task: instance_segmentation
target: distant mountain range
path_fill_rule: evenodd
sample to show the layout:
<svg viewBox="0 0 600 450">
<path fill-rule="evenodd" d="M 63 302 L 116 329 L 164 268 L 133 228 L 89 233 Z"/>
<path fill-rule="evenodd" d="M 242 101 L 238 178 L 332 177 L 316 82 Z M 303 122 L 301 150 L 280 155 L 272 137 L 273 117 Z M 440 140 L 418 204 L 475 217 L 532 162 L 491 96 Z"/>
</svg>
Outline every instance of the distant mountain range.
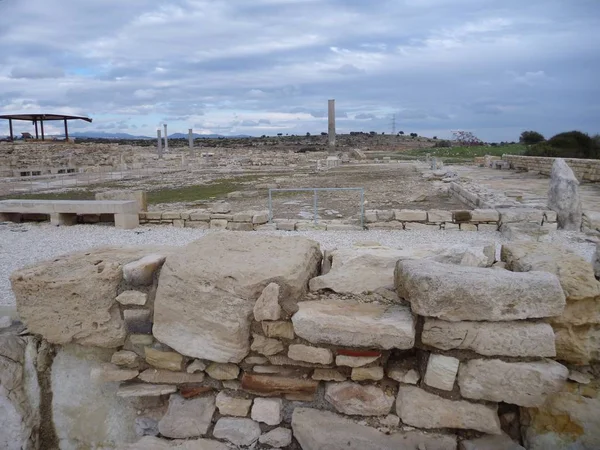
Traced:
<svg viewBox="0 0 600 450">
<path fill-rule="evenodd" d="M 87 132 L 81 132 L 69 133 L 69 137 L 82 138 L 109 139 L 137 140 L 148 139 L 155 139 L 155 137 L 142 136 L 138 136 L 126 133 L 116 133 L 97 131 L 89 131 Z M 194 139 L 199 138 L 241 138 L 252 137 L 248 135 L 243 135 L 227 136 L 216 134 L 203 135 L 194 133 L 193 135 Z M 176 133 L 169 135 L 169 139 L 188 139 L 188 134 L 180 133 Z"/>
</svg>

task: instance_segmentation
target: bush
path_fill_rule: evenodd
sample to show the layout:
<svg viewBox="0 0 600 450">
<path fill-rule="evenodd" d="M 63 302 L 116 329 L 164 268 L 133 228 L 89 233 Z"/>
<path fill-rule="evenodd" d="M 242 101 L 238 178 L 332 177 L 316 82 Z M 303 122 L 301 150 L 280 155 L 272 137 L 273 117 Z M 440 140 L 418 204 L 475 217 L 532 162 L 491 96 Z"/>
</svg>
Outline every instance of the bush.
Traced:
<svg viewBox="0 0 600 450">
<path fill-rule="evenodd" d="M 434 148 L 449 148 L 452 146 L 450 141 L 446 140 L 439 140 L 441 141 L 437 141 L 434 145 Z"/>
<path fill-rule="evenodd" d="M 578 131 L 572 131 L 557 134 L 546 142 L 542 142 L 532 146 L 526 150 L 525 154 L 529 156 L 540 156 L 553 157 L 574 158 L 597 159 L 600 157 L 600 147 L 597 141 L 586 134 Z"/>
<path fill-rule="evenodd" d="M 544 141 L 545 139 L 543 135 L 535 131 L 524 131 L 520 136 L 519 142 L 526 145 L 533 145 Z"/>
</svg>

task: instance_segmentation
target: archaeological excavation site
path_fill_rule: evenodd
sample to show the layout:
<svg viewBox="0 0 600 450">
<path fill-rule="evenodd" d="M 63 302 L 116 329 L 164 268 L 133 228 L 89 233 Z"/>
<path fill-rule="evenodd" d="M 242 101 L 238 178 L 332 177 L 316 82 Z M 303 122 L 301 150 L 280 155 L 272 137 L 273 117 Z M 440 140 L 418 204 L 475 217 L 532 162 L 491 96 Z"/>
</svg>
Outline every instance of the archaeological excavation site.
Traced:
<svg viewBox="0 0 600 450">
<path fill-rule="evenodd" d="M 195 140 L 191 138 L 136 143 L 0 141 L 0 435 L 0 450 L 231 450 L 235 449 L 348 450 L 600 450 L 600 254 L 600 160 L 513 155 L 454 158 L 437 156 L 434 140 L 420 137 L 341 135 L 332 143 L 327 136 Z"/>
</svg>

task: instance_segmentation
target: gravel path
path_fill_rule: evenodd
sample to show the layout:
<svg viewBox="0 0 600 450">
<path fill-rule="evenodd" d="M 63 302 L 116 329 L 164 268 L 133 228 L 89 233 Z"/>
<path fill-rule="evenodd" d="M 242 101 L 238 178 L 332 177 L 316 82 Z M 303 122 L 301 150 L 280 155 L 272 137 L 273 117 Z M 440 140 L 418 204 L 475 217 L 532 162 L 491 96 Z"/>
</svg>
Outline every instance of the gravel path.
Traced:
<svg viewBox="0 0 600 450">
<path fill-rule="evenodd" d="M 111 225 L 78 225 L 70 227 L 54 227 L 48 224 L 22 224 L 0 223 L 0 306 L 14 306 L 14 299 L 8 277 L 14 270 L 39 261 L 47 260 L 59 255 L 95 247 L 110 246 L 124 247 L 142 245 L 159 245 L 182 246 L 203 236 L 208 231 L 160 226 L 141 227 L 135 230 L 120 230 Z M 318 241 L 321 245 L 322 250 L 349 247 L 358 242 L 375 241 L 383 245 L 396 248 L 401 248 L 419 245 L 484 245 L 493 242 L 499 244 L 505 241 L 498 232 L 423 231 L 392 231 L 374 230 L 368 231 L 328 232 L 318 231 L 295 232 L 294 235 L 302 235 Z M 554 240 L 568 246 L 590 261 L 596 246 L 589 242 L 578 242 L 575 234 L 555 233 Z M 273 235 L 291 235 L 287 232 L 271 231 L 258 233 Z"/>
</svg>

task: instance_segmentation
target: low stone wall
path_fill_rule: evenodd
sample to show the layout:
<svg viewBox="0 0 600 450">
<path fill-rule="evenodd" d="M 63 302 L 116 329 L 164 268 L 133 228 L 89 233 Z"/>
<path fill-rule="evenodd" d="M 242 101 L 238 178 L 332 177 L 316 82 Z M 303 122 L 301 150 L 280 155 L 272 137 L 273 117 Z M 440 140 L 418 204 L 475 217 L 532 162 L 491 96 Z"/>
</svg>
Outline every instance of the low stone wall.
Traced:
<svg viewBox="0 0 600 450">
<path fill-rule="evenodd" d="M 435 246 L 395 249 L 370 244 L 322 253 L 317 243 L 299 236 L 262 236 L 249 233 L 213 233 L 183 248 L 98 249 L 65 256 L 15 272 L 11 277 L 19 314 L 27 329 L 14 324 L 0 335 L 0 404 L 7 413 L 0 416 L 0 447 L 10 449 L 45 449 L 112 448 L 134 450 L 185 448 L 220 450 L 240 448 L 281 448 L 301 450 L 430 449 L 447 450 L 485 448 L 537 449 L 600 448 L 600 382 L 589 364 L 600 360 L 596 343 L 600 333 L 600 287 L 590 263 L 562 248 L 523 242 L 502 246 L 502 262 L 495 262 L 495 247 Z"/>
<path fill-rule="evenodd" d="M 548 176 L 550 175 L 555 158 L 547 157 L 515 156 L 517 155 L 503 155 L 502 158 L 510 163 L 511 168 L 516 169 L 525 169 L 529 171 L 535 171 Z M 565 161 L 575 174 L 580 181 L 585 181 L 596 182 L 600 181 L 600 160 L 564 158 Z"/>
</svg>

